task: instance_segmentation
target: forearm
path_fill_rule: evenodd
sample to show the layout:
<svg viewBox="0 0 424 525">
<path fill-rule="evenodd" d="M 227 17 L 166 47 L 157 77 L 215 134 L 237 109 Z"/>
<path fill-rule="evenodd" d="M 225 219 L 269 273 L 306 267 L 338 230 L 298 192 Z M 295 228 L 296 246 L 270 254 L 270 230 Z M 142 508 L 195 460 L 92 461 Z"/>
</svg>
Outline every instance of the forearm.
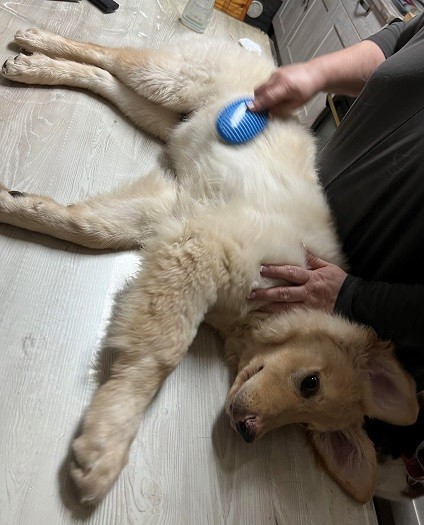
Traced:
<svg viewBox="0 0 424 525">
<path fill-rule="evenodd" d="M 416 17 L 408 23 L 398 22 L 391 24 L 366 40 L 340 51 L 318 57 L 309 62 L 316 69 L 317 91 L 357 96 L 370 76 L 383 61 L 401 49 L 424 25 L 424 15 Z"/>
<path fill-rule="evenodd" d="M 385 339 L 390 339 L 397 343 L 410 346 L 424 348 L 424 285 L 394 284 L 379 282 L 369 282 L 348 275 L 341 289 L 335 307 L 336 311 L 355 321 L 368 325 L 375 329 L 379 336 Z"/>
<path fill-rule="evenodd" d="M 317 57 L 308 61 L 285 65 L 275 70 L 268 80 L 254 89 L 254 99 L 250 106 L 253 111 L 268 109 L 277 115 L 284 116 L 305 104 L 319 92 L 333 93 L 356 97 L 361 91 L 367 81 L 375 70 L 385 59 L 398 51 L 424 26 L 424 14 L 408 23 L 400 22 L 393 23 L 366 40 L 342 50 Z"/>
<path fill-rule="evenodd" d="M 254 100 L 249 109 L 255 110 L 272 109 L 274 113 L 284 115 L 306 103 L 320 91 L 357 96 L 370 76 L 380 63 L 384 61 L 385 56 L 377 43 L 370 41 L 364 41 L 353 46 L 340 51 L 315 58 L 309 61 L 280 67 L 273 73 L 267 81 L 256 88 L 254 92 Z"/>
<path fill-rule="evenodd" d="M 310 67 L 314 70 L 314 76 L 316 80 L 316 92 L 320 91 L 351 96 L 357 96 L 371 75 L 375 70 L 385 59 L 385 55 L 379 46 L 375 43 L 371 41 L 365 40 L 348 48 L 312 59 L 309 63 Z"/>
</svg>

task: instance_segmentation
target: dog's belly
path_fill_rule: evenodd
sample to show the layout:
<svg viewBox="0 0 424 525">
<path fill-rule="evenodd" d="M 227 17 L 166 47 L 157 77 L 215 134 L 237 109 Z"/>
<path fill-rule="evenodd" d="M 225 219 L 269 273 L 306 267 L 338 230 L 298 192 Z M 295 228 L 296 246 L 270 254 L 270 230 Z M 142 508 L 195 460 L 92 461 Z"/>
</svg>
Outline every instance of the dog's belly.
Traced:
<svg viewBox="0 0 424 525">
<path fill-rule="evenodd" d="M 342 258 L 329 211 L 314 170 L 312 139 L 296 121 L 281 121 L 271 122 L 266 130 L 254 140 L 243 145 L 234 146 L 226 145 L 219 139 L 215 129 L 215 118 L 221 104 L 216 104 L 200 111 L 177 128 L 169 145 L 169 153 L 180 185 L 187 191 L 189 199 L 199 201 L 202 205 L 195 214 L 205 235 L 220 236 L 231 247 L 231 263 L 237 276 L 225 297 L 218 298 L 217 310 L 234 319 L 243 317 L 256 306 L 245 298 L 253 288 L 271 284 L 260 276 L 260 265 L 269 263 L 305 265 L 304 244 L 314 253 L 328 261 L 341 264 Z"/>
<path fill-rule="evenodd" d="M 190 116 L 188 120 L 180 124 L 174 132 L 170 141 L 168 149 L 173 167 L 180 183 L 189 193 L 191 198 L 212 203 L 239 200 L 265 213 L 272 213 L 281 209 L 285 202 L 296 200 L 305 193 L 305 188 L 299 187 L 299 183 L 306 183 L 313 191 L 315 195 L 319 195 L 321 191 L 318 185 L 314 167 L 314 148 L 312 139 L 302 126 L 294 120 L 284 121 L 273 119 L 264 131 L 253 140 L 241 145 L 228 145 L 220 139 L 216 130 L 216 118 L 224 103 L 220 102 L 208 106 Z"/>
</svg>

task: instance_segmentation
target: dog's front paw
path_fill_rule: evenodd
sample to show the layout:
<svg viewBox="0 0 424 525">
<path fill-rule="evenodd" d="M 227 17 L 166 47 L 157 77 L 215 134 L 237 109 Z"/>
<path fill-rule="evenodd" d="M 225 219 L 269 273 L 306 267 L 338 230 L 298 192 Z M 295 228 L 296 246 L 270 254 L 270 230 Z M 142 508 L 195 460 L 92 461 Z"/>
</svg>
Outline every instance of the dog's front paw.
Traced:
<svg viewBox="0 0 424 525">
<path fill-rule="evenodd" d="M 11 80 L 29 84 L 34 83 L 36 84 L 41 82 L 44 78 L 50 76 L 50 70 L 49 66 L 52 59 L 40 54 L 27 55 L 22 53 L 15 57 L 5 61 L 2 67 L 2 72 L 5 77 Z"/>
<path fill-rule="evenodd" d="M 71 462 L 70 473 L 80 493 L 80 498 L 81 502 L 92 504 L 98 503 L 108 492 L 128 460 L 128 444 L 120 441 L 115 432 L 113 436 L 109 436 L 103 432 L 95 433 L 90 431 L 84 433 L 74 441 L 72 447 L 74 456 L 74 460 Z"/>
</svg>

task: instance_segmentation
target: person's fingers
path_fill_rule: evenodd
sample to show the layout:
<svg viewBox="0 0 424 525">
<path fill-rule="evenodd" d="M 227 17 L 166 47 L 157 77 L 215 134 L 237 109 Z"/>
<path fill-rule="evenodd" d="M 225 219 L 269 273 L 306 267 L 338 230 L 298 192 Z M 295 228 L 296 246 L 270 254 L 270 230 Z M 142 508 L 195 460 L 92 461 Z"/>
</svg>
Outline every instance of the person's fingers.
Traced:
<svg viewBox="0 0 424 525">
<path fill-rule="evenodd" d="M 309 251 L 307 247 L 303 245 L 305 252 L 305 257 L 307 265 L 308 270 L 315 270 L 324 267 L 328 265 L 328 263 L 322 259 L 321 259 Z"/>
<path fill-rule="evenodd" d="M 276 286 L 278 287 L 266 288 L 259 288 L 252 291 L 249 296 L 250 299 L 261 300 L 265 300 L 271 302 L 283 302 L 288 303 L 299 302 L 303 302 L 306 297 L 306 291 L 304 286 Z"/>
<path fill-rule="evenodd" d="M 308 270 L 301 267 L 290 265 L 263 265 L 261 268 L 261 276 L 279 279 L 283 279 L 291 283 L 298 284 L 305 284 L 309 279 Z"/>
<path fill-rule="evenodd" d="M 286 84 L 282 83 L 278 83 L 271 81 L 264 84 L 255 90 L 254 93 L 253 108 L 250 104 L 248 109 L 257 110 L 262 110 L 269 109 L 279 104 L 283 103 L 285 98 L 287 98 L 288 94 L 288 88 Z"/>
</svg>

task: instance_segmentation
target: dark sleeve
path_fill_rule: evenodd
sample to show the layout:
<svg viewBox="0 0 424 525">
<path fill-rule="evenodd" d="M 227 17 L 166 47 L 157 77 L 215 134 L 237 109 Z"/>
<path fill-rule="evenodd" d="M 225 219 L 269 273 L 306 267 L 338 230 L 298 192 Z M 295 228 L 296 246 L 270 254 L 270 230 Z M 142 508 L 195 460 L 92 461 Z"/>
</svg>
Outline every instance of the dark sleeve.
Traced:
<svg viewBox="0 0 424 525">
<path fill-rule="evenodd" d="M 424 285 L 406 284 L 391 284 L 383 282 L 369 282 L 362 279 L 348 275 L 340 291 L 335 307 L 335 311 L 354 321 L 371 326 L 381 338 L 388 339 L 403 345 L 424 348 Z"/>
<path fill-rule="evenodd" d="M 366 39 L 376 43 L 382 50 L 386 58 L 391 56 L 402 48 L 407 42 L 411 40 L 424 25 L 424 14 L 414 17 L 410 22 L 395 22 L 391 24 L 377 33 Z"/>
</svg>

